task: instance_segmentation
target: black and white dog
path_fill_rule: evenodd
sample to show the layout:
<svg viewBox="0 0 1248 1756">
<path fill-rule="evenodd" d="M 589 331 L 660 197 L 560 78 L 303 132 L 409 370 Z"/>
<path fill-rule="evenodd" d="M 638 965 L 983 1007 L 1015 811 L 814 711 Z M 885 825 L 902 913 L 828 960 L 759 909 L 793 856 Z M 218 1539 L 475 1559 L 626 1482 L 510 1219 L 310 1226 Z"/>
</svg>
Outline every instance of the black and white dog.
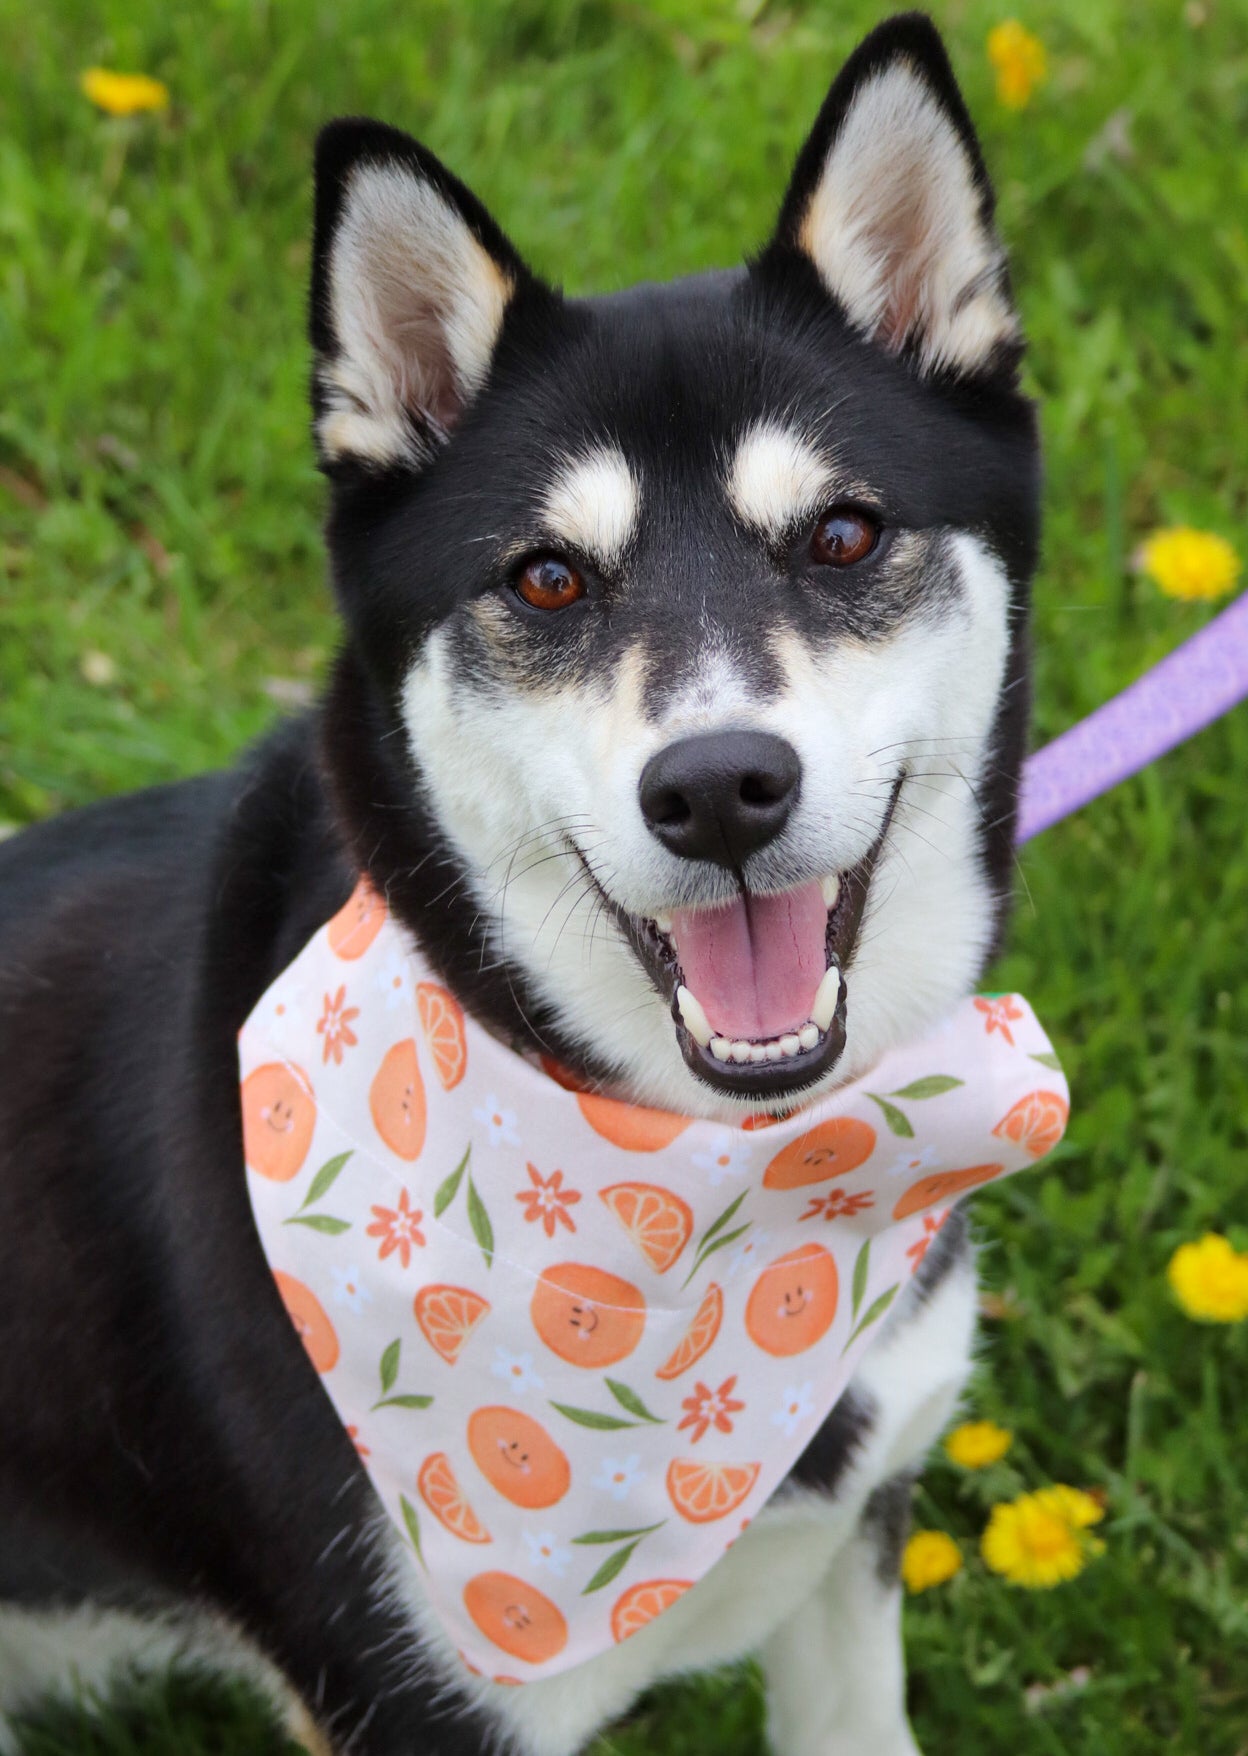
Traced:
<svg viewBox="0 0 1248 1756">
<path fill-rule="evenodd" d="M 244 1189 L 235 1038 L 248 1009 L 367 871 L 457 996 L 486 1026 L 646 1105 L 729 1119 L 825 1090 L 926 1029 L 972 988 L 1003 926 L 1026 707 L 1025 604 L 1037 546 L 1038 437 L 1015 378 L 1022 344 L 979 145 L 935 30 L 914 14 L 874 31 L 840 72 L 800 155 L 771 241 L 745 268 L 583 301 L 566 299 L 531 273 L 479 202 L 422 146 L 372 121 L 334 122 L 318 144 L 312 311 L 315 438 L 332 491 L 328 538 L 346 633 L 321 710 L 272 736 L 239 770 L 91 807 L 0 847 L 0 1697 L 10 1706 L 50 1679 L 193 1649 L 285 1679 L 319 1748 L 381 1756 L 473 1756 L 489 1748 L 569 1756 L 659 1677 L 756 1653 L 766 1673 L 771 1740 L 781 1756 L 900 1756 L 915 1749 L 905 1718 L 897 1566 L 910 1480 L 956 1405 L 969 1365 L 976 1290 L 964 1225 L 949 1224 L 789 1482 L 720 1564 L 660 1621 L 600 1660 L 517 1690 L 469 1678 L 452 1655 L 281 1305 L 257 1242 Z M 764 900 L 818 884 L 822 955 L 845 971 L 844 1008 L 798 1040 L 785 1013 L 786 964 Z M 733 909 L 751 1003 L 698 991 L 700 914 Z"/>
</svg>

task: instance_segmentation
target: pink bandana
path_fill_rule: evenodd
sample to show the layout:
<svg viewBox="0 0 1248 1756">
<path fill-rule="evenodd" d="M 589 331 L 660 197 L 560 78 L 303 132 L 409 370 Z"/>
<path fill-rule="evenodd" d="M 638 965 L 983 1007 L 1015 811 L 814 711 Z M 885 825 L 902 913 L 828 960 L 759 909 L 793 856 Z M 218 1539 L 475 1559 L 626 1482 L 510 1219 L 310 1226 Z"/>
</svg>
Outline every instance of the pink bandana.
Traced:
<svg viewBox="0 0 1248 1756">
<path fill-rule="evenodd" d="M 520 1681 L 564 1671 L 628 1637 L 703 1576 L 775 1490 L 842 1394 L 864 1349 L 960 1195 L 1036 1161 L 1062 1137 L 1069 1092 L 1050 1044 L 1027 1004 L 1015 995 L 969 999 L 924 1040 L 886 1055 L 870 1074 L 788 1118 L 725 1126 L 572 1091 L 487 1034 L 428 973 L 414 945 L 364 883 L 261 999 L 240 1034 L 244 1136 L 254 1221 L 286 1306 L 384 1505 L 425 1572 L 428 1596 L 468 1666 L 498 1680 Z"/>
</svg>

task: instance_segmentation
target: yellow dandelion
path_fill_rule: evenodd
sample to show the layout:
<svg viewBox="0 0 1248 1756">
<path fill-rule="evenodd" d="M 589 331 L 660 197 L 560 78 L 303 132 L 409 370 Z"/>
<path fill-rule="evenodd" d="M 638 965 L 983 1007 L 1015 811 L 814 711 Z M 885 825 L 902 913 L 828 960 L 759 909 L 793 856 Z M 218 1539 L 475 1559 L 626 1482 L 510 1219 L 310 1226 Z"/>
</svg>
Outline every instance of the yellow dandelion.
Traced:
<svg viewBox="0 0 1248 1756">
<path fill-rule="evenodd" d="M 1223 537 L 1188 526 L 1176 526 L 1157 531 L 1142 544 L 1139 557 L 1141 566 L 1165 594 L 1181 600 L 1214 600 L 1223 596 L 1233 588 L 1241 570 L 1240 558 L 1231 544 Z"/>
<path fill-rule="evenodd" d="M 1043 42 L 1015 19 L 1009 19 L 997 25 L 989 32 L 986 43 L 988 58 L 996 73 L 996 87 L 998 100 L 1008 108 L 1020 110 L 1026 107 L 1035 88 L 1044 82 L 1047 75 L 1047 60 Z"/>
<path fill-rule="evenodd" d="M 1089 1560 L 1103 1551 L 1104 1544 L 1088 1534 L 1088 1527 L 1102 1519 L 1104 1510 L 1092 1496 L 1059 1483 L 994 1507 L 981 1541 L 981 1552 L 988 1567 L 1014 1584 L 1031 1589 L 1048 1589 L 1077 1576 Z"/>
<path fill-rule="evenodd" d="M 1226 1236 L 1207 1234 L 1198 1241 L 1183 1244 L 1173 1253 L 1167 1272 L 1172 1291 L 1185 1313 L 1196 1321 L 1223 1323 L 1239 1322 L 1248 1317 L 1248 1253 L 1236 1253 Z"/>
<path fill-rule="evenodd" d="M 1009 1450 L 1012 1443 L 1012 1433 L 990 1421 L 978 1421 L 960 1425 L 945 1437 L 944 1448 L 951 1461 L 967 1470 L 978 1470 L 1001 1460 Z"/>
<path fill-rule="evenodd" d="M 169 104 L 169 90 L 163 83 L 146 75 L 118 73 L 101 68 L 90 68 L 81 75 L 80 86 L 86 97 L 100 109 L 113 116 L 129 116 L 137 113 L 164 110 Z"/>
<path fill-rule="evenodd" d="M 902 1556 L 901 1575 L 908 1592 L 916 1594 L 947 1581 L 956 1575 L 963 1565 L 961 1552 L 955 1541 L 943 1532 L 932 1530 L 916 1531 L 909 1539 Z"/>
</svg>

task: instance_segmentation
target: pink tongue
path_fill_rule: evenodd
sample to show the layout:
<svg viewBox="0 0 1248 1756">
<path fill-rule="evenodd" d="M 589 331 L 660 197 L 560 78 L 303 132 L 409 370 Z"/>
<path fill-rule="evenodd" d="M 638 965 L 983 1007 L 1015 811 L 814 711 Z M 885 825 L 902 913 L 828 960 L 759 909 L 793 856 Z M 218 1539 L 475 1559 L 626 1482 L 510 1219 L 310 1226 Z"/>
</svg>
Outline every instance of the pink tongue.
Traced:
<svg viewBox="0 0 1248 1756">
<path fill-rule="evenodd" d="M 726 908 L 672 912 L 672 936 L 686 984 L 701 1004 L 714 1031 L 731 1039 L 768 1038 L 797 1030 L 808 1021 L 815 993 L 826 969 L 827 910 L 818 880 L 775 896 L 740 898 Z"/>
</svg>

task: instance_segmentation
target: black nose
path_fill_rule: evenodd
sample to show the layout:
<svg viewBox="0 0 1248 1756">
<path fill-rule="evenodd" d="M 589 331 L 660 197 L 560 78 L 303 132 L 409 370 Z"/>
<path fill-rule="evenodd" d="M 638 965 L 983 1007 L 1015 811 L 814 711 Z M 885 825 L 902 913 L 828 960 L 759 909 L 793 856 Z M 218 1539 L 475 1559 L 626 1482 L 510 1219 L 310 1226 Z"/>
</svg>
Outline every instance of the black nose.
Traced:
<svg viewBox="0 0 1248 1756">
<path fill-rule="evenodd" d="M 688 737 L 667 746 L 650 759 L 642 772 L 639 789 L 642 814 L 651 833 L 670 851 L 685 858 L 709 861 L 738 869 L 746 857 L 780 834 L 797 800 L 802 767 L 796 752 L 784 739 L 763 732 L 741 729 Z"/>
</svg>

